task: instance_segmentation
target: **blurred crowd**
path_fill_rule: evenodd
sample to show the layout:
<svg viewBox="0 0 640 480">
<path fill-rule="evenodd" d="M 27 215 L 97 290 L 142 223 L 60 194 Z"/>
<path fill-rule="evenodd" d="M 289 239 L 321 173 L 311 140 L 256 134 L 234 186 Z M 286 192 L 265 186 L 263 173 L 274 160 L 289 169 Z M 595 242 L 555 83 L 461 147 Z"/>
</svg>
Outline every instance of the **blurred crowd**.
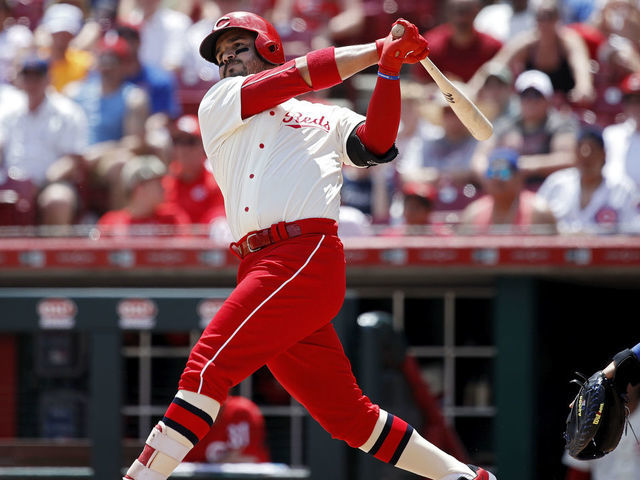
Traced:
<svg viewBox="0 0 640 480">
<path fill-rule="evenodd" d="M 232 241 L 225 219 L 224 200 L 206 162 L 197 117 L 198 103 L 208 88 L 219 79 L 217 68 L 198 57 L 198 46 L 217 18 L 228 11 L 247 10 L 268 18 L 280 32 L 288 59 L 328 46 L 370 42 L 387 35 L 393 21 L 401 16 L 419 26 L 430 43 L 430 59 L 477 104 L 494 125 L 494 135 L 487 141 L 477 142 L 464 127 L 420 65 L 405 65 L 402 75 L 402 118 L 397 143 L 400 153 L 396 161 L 371 169 L 344 168 L 340 235 L 567 234 L 640 233 L 640 159 L 633 153 L 640 150 L 640 6 L 635 0 L 404 0 L 217 0 L 76 0 L 72 1 L 0 0 L 0 226 L 41 227 L 68 234 L 79 226 L 97 226 L 103 235 L 157 234 L 206 235 L 222 242 Z M 338 102 L 364 114 L 376 76 L 374 67 L 329 90 L 307 97 L 311 101 Z"/>
</svg>

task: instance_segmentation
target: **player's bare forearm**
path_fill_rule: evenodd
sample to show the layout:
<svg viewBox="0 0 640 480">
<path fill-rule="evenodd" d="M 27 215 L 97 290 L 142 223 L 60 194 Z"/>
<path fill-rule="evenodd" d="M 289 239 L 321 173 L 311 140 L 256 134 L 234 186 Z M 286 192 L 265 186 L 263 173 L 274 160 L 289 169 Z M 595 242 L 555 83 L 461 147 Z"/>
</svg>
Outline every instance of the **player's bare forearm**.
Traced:
<svg viewBox="0 0 640 480">
<path fill-rule="evenodd" d="M 343 80 L 348 78 L 354 74 L 378 63 L 379 58 L 375 43 L 369 44 L 364 44 L 349 46 L 335 48 L 335 60 L 339 75 Z M 296 67 L 305 82 L 310 86 L 312 85 L 311 78 L 307 64 L 307 56 L 296 58 Z"/>
<path fill-rule="evenodd" d="M 336 61 L 340 75 L 343 80 L 379 62 L 379 56 L 374 42 L 369 44 L 357 45 L 344 47 L 340 47 L 335 50 Z"/>
</svg>

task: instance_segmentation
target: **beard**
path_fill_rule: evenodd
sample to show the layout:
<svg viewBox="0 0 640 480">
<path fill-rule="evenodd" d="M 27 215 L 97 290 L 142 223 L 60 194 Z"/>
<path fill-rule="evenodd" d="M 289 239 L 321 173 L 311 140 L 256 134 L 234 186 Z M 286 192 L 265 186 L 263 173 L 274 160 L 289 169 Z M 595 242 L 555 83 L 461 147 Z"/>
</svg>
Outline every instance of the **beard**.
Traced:
<svg viewBox="0 0 640 480">
<path fill-rule="evenodd" d="M 253 59 L 245 63 L 239 60 L 234 60 L 223 66 L 221 70 L 221 78 L 225 78 L 239 76 L 245 76 L 259 72 L 271 67 L 271 65 L 259 59 Z"/>
<path fill-rule="evenodd" d="M 249 73 L 246 65 L 240 61 L 235 60 L 229 63 L 224 66 L 222 74 L 222 78 L 232 77 L 237 76 L 247 76 Z"/>
</svg>

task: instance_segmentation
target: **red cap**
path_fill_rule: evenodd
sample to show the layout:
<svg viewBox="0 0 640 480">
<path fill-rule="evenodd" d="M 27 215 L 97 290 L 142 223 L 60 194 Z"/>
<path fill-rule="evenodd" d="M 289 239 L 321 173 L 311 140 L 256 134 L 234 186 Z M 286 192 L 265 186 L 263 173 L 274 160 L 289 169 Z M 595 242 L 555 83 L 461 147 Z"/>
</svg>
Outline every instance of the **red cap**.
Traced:
<svg viewBox="0 0 640 480">
<path fill-rule="evenodd" d="M 408 182 L 403 184 L 402 191 L 405 196 L 413 195 L 434 202 L 437 196 L 437 192 L 435 188 L 432 184 L 428 183 L 418 182 Z"/>
<path fill-rule="evenodd" d="M 640 72 L 636 72 L 631 74 L 630 74 L 625 77 L 620 84 L 620 89 L 624 95 L 640 93 Z"/>
<path fill-rule="evenodd" d="M 198 118 L 194 115 L 183 115 L 177 119 L 175 123 L 175 127 L 176 133 L 182 133 L 193 136 L 201 137 L 201 135 Z"/>
<path fill-rule="evenodd" d="M 122 59 L 127 58 L 131 53 L 128 43 L 114 32 L 107 32 L 100 40 L 97 46 L 97 50 L 98 54 L 111 53 Z"/>
</svg>

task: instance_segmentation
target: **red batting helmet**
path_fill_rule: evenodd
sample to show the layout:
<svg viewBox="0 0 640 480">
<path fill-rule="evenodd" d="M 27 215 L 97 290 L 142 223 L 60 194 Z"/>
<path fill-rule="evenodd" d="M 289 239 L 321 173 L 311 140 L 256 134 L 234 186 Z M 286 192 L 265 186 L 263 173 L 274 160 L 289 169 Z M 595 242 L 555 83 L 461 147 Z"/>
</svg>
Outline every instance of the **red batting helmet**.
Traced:
<svg viewBox="0 0 640 480">
<path fill-rule="evenodd" d="M 218 38 L 226 31 L 230 29 L 237 28 L 247 30 L 256 33 L 255 46 L 258 53 L 264 60 L 276 65 L 280 65 L 284 63 L 285 59 L 282 42 L 279 35 L 273 25 L 258 15 L 248 12 L 238 11 L 226 14 L 217 20 L 212 31 L 202 42 L 199 49 L 200 55 L 205 59 L 219 66 L 219 64 L 215 57 L 215 49 Z"/>
</svg>

